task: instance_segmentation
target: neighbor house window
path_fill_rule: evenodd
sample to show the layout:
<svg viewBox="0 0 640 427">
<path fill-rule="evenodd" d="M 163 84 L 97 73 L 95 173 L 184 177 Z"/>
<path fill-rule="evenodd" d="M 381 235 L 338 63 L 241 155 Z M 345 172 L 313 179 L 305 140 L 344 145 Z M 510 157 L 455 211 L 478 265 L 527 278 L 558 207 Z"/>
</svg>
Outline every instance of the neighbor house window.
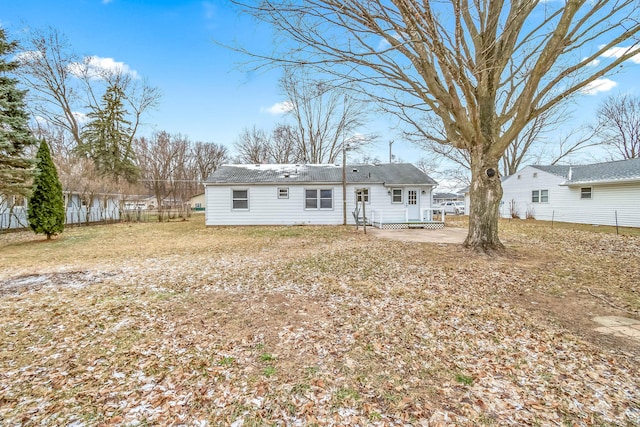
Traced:
<svg viewBox="0 0 640 427">
<path fill-rule="evenodd" d="M 590 187 L 585 187 L 581 188 L 581 199 L 592 199 L 592 188 Z"/>
<path fill-rule="evenodd" d="M 333 189 L 305 189 L 305 209 L 333 209 Z"/>
<path fill-rule="evenodd" d="M 232 208 L 235 210 L 248 210 L 249 206 L 248 194 L 248 190 L 232 190 Z"/>
<path fill-rule="evenodd" d="M 532 203 L 548 203 L 549 199 L 548 192 L 548 190 L 533 190 L 532 193 L 532 200 L 531 198 Z"/>
<path fill-rule="evenodd" d="M 394 188 L 396 189 L 392 189 L 392 203 L 402 203 L 402 189 L 398 188 Z"/>
<path fill-rule="evenodd" d="M 370 189 L 366 188 L 364 189 L 360 189 L 356 191 L 356 203 L 360 203 L 364 200 L 365 203 L 369 203 L 369 190 Z"/>
<path fill-rule="evenodd" d="M 281 199 L 288 199 L 289 197 L 289 188 L 287 187 L 279 187 L 278 190 L 278 198 Z"/>
</svg>

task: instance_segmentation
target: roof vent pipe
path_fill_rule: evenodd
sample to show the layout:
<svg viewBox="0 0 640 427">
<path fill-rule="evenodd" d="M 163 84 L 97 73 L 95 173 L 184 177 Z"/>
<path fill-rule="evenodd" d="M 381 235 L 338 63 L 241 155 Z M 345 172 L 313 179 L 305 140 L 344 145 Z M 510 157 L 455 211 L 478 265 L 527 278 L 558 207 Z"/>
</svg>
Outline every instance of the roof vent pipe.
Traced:
<svg viewBox="0 0 640 427">
<path fill-rule="evenodd" d="M 570 165 L 568 175 L 568 180 L 570 181 L 572 178 L 572 168 Z"/>
</svg>

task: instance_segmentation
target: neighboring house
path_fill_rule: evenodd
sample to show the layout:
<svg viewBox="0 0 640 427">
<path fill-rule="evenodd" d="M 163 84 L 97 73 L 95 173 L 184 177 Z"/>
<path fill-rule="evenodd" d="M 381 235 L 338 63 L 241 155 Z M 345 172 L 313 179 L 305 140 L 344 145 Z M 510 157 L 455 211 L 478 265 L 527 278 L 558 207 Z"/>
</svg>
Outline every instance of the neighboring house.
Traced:
<svg viewBox="0 0 640 427">
<path fill-rule="evenodd" d="M 331 224 L 338 225 L 343 223 L 343 167 L 336 165 L 259 165 L 224 165 L 214 172 L 205 183 L 206 215 L 206 225 L 260 225 Z M 359 207 L 358 216 L 362 219 L 362 201 L 368 222 L 381 227 L 394 228 L 411 223 L 431 222 L 431 211 L 432 189 L 438 184 L 412 164 L 381 164 L 377 165 L 349 165 L 345 167 L 346 207 L 346 219 L 349 224 L 355 224 L 356 201 Z"/>
<path fill-rule="evenodd" d="M 627 160 L 576 166 L 555 165 L 549 166 L 528 166 L 503 180 L 503 195 L 500 211 L 502 217 L 536 218 L 536 219 L 599 225 L 614 225 L 634 227 L 640 227 L 640 159 Z"/>
<path fill-rule="evenodd" d="M 434 193 L 433 196 L 433 201 L 434 205 L 437 205 L 445 202 L 454 201 L 459 201 L 464 202 L 464 196 L 463 194 L 455 193 L 451 193 L 445 192 L 447 193 Z"/>
<path fill-rule="evenodd" d="M 197 212 L 200 211 L 205 211 L 206 202 L 205 201 L 205 192 L 198 194 L 191 197 L 189 203 L 190 205 L 192 210 Z"/>
<path fill-rule="evenodd" d="M 94 194 L 90 196 L 69 191 L 63 191 L 66 214 L 65 223 L 70 224 L 113 221 L 120 221 L 120 202 L 121 196 L 116 194 Z M 26 228 L 29 226 L 27 216 L 27 199 L 22 197 L 13 197 L 9 200 L 5 200 L 0 197 L 0 229 Z"/>
</svg>

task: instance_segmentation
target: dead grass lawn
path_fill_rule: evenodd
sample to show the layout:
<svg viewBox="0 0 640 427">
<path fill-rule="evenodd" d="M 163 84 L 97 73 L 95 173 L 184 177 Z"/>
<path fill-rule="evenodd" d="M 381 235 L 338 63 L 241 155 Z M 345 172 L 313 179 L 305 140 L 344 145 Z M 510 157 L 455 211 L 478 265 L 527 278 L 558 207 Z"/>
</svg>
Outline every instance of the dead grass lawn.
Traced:
<svg viewBox="0 0 640 427">
<path fill-rule="evenodd" d="M 640 347 L 635 343 L 592 333 L 589 317 L 604 313 L 638 317 L 640 310 L 640 237 L 545 227 L 525 222 L 503 221 L 500 232 L 509 249 L 507 256 L 491 259 L 452 245 L 393 242 L 339 227 L 287 227 L 205 228 L 201 219 L 157 224 L 125 224 L 69 229 L 50 243 L 27 232 L 0 235 L 0 425 L 228 425 L 237 426 L 280 425 L 640 425 Z"/>
</svg>

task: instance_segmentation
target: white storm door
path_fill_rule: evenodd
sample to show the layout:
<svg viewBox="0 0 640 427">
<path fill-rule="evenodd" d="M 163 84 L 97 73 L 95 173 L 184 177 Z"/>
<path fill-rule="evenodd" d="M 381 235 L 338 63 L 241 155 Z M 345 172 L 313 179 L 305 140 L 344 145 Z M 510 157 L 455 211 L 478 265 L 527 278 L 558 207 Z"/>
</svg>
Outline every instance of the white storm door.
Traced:
<svg viewBox="0 0 640 427">
<path fill-rule="evenodd" d="M 408 221 L 421 221 L 420 214 L 420 209 L 419 198 L 420 194 L 417 189 L 408 189 L 407 192 L 406 204 L 408 217 Z"/>
</svg>

